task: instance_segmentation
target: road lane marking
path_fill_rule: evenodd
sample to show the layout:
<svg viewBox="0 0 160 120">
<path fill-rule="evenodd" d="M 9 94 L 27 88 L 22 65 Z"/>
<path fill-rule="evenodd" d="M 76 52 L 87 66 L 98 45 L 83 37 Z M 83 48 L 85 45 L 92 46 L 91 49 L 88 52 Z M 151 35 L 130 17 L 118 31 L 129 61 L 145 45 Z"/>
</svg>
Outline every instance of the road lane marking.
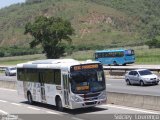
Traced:
<svg viewBox="0 0 160 120">
<path fill-rule="evenodd" d="M 7 115 L 8 113 L 2 110 L 0 110 L 0 113 Z"/>
<path fill-rule="evenodd" d="M 105 84 L 108 85 L 112 85 L 110 84 Z"/>
<path fill-rule="evenodd" d="M 27 107 L 27 108 L 39 111 L 40 109 L 33 107 Z"/>
<path fill-rule="evenodd" d="M 85 120 L 80 118 L 75 117 L 71 117 L 72 119 L 77 120 Z"/>
<path fill-rule="evenodd" d="M 59 114 L 59 113 L 51 111 L 46 111 L 47 113 L 52 114 Z"/>
<path fill-rule="evenodd" d="M 129 110 L 139 112 L 150 114 L 160 114 L 159 112 L 149 110 L 136 108 L 128 107 L 116 105 L 107 104 L 109 105 L 101 105 L 103 106 L 115 108 Z"/>
<path fill-rule="evenodd" d="M 15 103 L 11 103 L 12 105 L 21 106 L 21 104 Z"/>
<path fill-rule="evenodd" d="M 17 92 L 17 90 L 9 89 L 4 88 L 0 88 L 0 90 L 4 90 L 8 91 Z"/>
<path fill-rule="evenodd" d="M 8 101 L 0 100 L 0 102 L 6 103 Z"/>
</svg>

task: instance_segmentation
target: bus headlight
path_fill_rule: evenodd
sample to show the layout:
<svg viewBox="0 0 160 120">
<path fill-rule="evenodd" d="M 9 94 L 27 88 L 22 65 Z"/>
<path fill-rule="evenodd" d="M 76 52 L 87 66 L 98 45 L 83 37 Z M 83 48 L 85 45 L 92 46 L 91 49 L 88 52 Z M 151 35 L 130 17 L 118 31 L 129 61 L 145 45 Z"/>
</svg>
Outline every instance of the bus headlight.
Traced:
<svg viewBox="0 0 160 120">
<path fill-rule="evenodd" d="M 72 100 L 75 102 L 82 102 L 83 100 L 79 97 L 80 96 L 74 95 L 71 97 L 71 101 Z"/>
<path fill-rule="evenodd" d="M 106 97 L 106 91 L 103 91 L 99 96 L 98 98 L 101 99 L 105 99 Z"/>
</svg>

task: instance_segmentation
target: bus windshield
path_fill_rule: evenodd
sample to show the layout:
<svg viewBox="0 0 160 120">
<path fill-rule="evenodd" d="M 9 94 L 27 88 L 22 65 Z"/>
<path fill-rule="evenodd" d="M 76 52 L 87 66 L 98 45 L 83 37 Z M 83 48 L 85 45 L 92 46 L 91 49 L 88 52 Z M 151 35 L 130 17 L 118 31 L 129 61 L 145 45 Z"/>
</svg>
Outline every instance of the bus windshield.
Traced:
<svg viewBox="0 0 160 120">
<path fill-rule="evenodd" d="M 105 82 L 104 75 L 103 71 L 89 70 L 85 70 L 87 71 L 76 71 L 72 73 L 71 74 L 71 89 L 73 93 L 82 94 L 92 92 L 96 92 L 101 91 L 105 89 Z"/>
<path fill-rule="evenodd" d="M 134 55 L 134 50 L 125 50 L 125 54 L 126 56 L 130 56 Z"/>
</svg>

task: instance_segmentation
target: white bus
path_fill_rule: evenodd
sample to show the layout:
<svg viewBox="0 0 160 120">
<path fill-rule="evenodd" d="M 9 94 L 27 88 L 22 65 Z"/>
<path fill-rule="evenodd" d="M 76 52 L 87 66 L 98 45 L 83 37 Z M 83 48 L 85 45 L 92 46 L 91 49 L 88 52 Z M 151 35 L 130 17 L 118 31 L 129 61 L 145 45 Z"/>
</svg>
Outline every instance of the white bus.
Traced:
<svg viewBox="0 0 160 120">
<path fill-rule="evenodd" d="M 105 104 L 106 102 L 106 89 L 105 78 L 103 70 L 103 68 L 100 62 L 92 61 L 80 62 L 73 59 L 50 59 L 46 60 L 41 60 L 33 61 L 17 65 L 17 84 L 18 94 L 23 96 L 27 99 L 30 104 L 32 104 L 35 102 L 39 102 L 54 105 L 56 106 L 58 110 L 62 111 L 64 107 L 65 108 L 74 109 L 79 108 L 92 107 L 98 105 Z"/>
</svg>

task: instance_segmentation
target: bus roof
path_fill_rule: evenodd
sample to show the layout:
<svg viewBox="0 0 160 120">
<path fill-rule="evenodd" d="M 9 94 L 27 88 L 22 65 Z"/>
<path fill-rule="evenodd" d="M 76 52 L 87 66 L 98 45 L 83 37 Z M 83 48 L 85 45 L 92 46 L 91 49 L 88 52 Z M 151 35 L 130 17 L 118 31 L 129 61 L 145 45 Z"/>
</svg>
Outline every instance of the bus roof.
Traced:
<svg viewBox="0 0 160 120">
<path fill-rule="evenodd" d="M 112 49 L 110 50 L 97 50 L 96 53 L 109 52 L 122 52 L 126 50 L 124 49 L 115 49 L 117 50 Z"/>
<path fill-rule="evenodd" d="M 30 61 L 25 63 L 17 64 L 17 68 L 55 68 L 59 69 L 64 68 L 70 68 L 71 66 L 83 64 L 89 64 L 96 63 L 100 63 L 100 62 L 89 60 L 83 61 L 79 61 L 72 59 L 45 59 L 47 60 L 42 60 Z"/>
</svg>

